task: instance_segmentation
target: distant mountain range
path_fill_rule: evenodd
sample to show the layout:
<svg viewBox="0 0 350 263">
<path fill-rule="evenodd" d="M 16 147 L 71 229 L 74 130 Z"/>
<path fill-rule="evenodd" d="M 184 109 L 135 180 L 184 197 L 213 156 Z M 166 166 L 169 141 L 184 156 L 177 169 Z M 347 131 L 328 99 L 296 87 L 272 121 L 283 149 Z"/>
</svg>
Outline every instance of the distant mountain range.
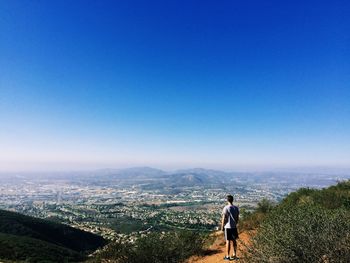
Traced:
<svg viewBox="0 0 350 263">
<path fill-rule="evenodd" d="M 66 225 L 53 222 L 46 220 L 35 218 L 10 211 L 0 210 L 0 261 L 4 260 L 34 262 L 45 260 L 45 262 L 80 262 L 86 258 L 87 253 L 95 251 L 98 248 L 103 246 L 108 242 L 101 237 Z"/>
<path fill-rule="evenodd" d="M 50 179 L 59 180 L 66 180 L 71 182 L 104 185 L 108 186 L 112 184 L 125 185 L 125 186 L 136 185 L 149 189 L 154 189 L 168 187 L 172 188 L 181 187 L 201 186 L 212 187 L 222 187 L 228 184 L 239 186 L 243 184 L 258 183 L 268 183 L 272 182 L 277 183 L 300 184 L 305 185 L 322 185 L 327 186 L 337 181 L 350 178 L 350 173 L 334 173 L 296 172 L 280 171 L 252 172 L 227 172 L 216 170 L 199 168 L 176 170 L 178 171 L 165 171 L 149 167 L 134 167 L 125 169 L 102 169 L 89 171 L 85 171 L 34 173 L 23 173 L 1 174 L 0 180 L 9 180 L 13 181 L 22 180 L 46 180 Z"/>
<path fill-rule="evenodd" d="M 157 187 L 179 187 L 202 186 L 220 186 L 229 180 L 233 179 L 233 174 L 225 172 L 213 170 L 209 170 L 200 168 L 191 169 L 174 171 L 175 172 L 168 172 L 148 167 L 135 167 L 137 168 L 132 168 L 117 170 L 109 169 L 96 171 L 90 174 L 90 178 L 100 182 L 107 181 L 116 180 L 121 183 L 125 183 L 145 185 Z"/>
<path fill-rule="evenodd" d="M 108 182 L 115 180 L 122 184 L 135 184 L 152 186 L 156 187 L 189 187 L 194 186 L 221 187 L 228 184 L 233 184 L 237 186 L 244 184 L 255 183 L 266 183 L 270 182 L 287 183 L 301 183 L 308 185 L 318 184 L 327 186 L 337 181 L 350 178 L 350 174 L 332 174 L 334 175 L 316 173 L 288 172 L 276 172 L 272 171 L 260 172 L 226 172 L 217 170 L 198 168 L 188 169 L 184 169 L 171 172 L 164 171 L 148 167 L 137 167 L 125 169 L 108 169 L 93 171 L 86 177 L 99 183 Z"/>
</svg>

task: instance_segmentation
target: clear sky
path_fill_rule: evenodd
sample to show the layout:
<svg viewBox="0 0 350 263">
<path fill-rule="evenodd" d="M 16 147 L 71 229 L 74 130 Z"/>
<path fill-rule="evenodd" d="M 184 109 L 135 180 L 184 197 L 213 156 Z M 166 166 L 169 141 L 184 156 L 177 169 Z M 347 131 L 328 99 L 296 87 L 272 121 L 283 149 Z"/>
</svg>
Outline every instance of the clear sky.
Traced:
<svg viewBox="0 0 350 263">
<path fill-rule="evenodd" d="M 215 168 L 305 166 L 350 166 L 350 1 L 247 1 L 233 0 L 211 1 L 74 1 L 2 0 L 0 4 L 0 170 L 75 169 L 145 165 L 163 168 L 177 168 L 201 166 Z"/>
</svg>

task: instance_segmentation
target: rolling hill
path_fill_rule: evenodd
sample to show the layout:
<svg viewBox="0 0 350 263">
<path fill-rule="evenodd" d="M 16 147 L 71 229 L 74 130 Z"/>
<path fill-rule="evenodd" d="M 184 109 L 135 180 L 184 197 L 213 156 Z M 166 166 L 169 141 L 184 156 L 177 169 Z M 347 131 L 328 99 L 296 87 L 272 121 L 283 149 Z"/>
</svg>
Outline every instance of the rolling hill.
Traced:
<svg viewBox="0 0 350 263">
<path fill-rule="evenodd" d="M 31 262 L 65 262 L 63 261 L 75 262 L 83 260 L 86 254 L 93 251 L 107 243 L 102 237 L 77 229 L 61 224 L 41 219 L 34 218 L 10 211 L 0 210 L 0 260 L 25 260 Z"/>
</svg>

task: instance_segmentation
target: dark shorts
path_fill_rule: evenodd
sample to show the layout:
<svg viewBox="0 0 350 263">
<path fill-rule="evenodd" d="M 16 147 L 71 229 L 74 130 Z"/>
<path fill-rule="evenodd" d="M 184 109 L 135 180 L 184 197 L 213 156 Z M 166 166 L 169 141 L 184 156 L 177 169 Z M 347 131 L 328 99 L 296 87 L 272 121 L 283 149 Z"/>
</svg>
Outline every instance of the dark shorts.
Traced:
<svg viewBox="0 0 350 263">
<path fill-rule="evenodd" d="M 238 233 L 237 228 L 225 228 L 225 232 L 224 230 L 225 235 L 225 239 L 226 241 L 229 240 L 236 240 L 238 237 Z"/>
</svg>

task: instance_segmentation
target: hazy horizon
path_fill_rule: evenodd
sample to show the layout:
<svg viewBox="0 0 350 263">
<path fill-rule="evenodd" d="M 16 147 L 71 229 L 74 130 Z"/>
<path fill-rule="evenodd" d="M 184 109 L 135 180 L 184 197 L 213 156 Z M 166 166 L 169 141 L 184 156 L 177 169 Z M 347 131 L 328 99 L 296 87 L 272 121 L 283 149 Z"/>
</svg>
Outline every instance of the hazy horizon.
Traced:
<svg viewBox="0 0 350 263">
<path fill-rule="evenodd" d="M 237 166 L 233 167 L 213 166 L 191 166 L 187 165 L 181 166 L 167 166 L 145 165 L 132 165 L 110 166 L 93 166 L 82 166 L 72 167 L 58 166 L 60 167 L 55 169 L 41 165 L 40 168 L 24 169 L 4 169 L 0 170 L 0 175 L 23 174 L 36 174 L 41 175 L 53 173 L 54 174 L 65 174 L 74 173 L 97 172 L 105 170 L 118 171 L 122 171 L 130 169 L 151 169 L 160 170 L 166 172 L 173 172 L 199 169 L 233 173 L 239 172 L 256 173 L 263 173 L 270 172 L 283 174 L 284 173 L 327 174 L 332 175 L 341 174 L 350 176 L 350 166 L 277 166 L 273 167 L 269 166 Z"/>
</svg>

